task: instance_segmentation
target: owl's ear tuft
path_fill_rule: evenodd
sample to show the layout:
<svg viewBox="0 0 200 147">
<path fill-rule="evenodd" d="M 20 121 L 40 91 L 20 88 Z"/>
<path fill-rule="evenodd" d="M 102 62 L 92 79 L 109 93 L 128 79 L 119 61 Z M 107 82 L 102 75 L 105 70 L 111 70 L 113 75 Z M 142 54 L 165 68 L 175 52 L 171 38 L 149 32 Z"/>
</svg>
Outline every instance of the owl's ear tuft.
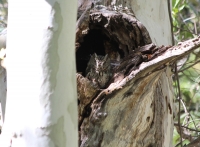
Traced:
<svg viewBox="0 0 200 147">
<path fill-rule="evenodd" d="M 108 54 L 106 54 L 103 60 L 106 61 L 108 58 Z"/>
<path fill-rule="evenodd" d="M 97 58 L 97 54 L 95 52 L 94 54 L 95 58 Z"/>
</svg>

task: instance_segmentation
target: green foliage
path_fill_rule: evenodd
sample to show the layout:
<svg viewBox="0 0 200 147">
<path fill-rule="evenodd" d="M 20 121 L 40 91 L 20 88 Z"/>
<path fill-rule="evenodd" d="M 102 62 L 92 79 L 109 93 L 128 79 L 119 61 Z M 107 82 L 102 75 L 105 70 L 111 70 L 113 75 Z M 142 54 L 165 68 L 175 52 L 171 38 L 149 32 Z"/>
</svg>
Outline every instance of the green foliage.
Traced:
<svg viewBox="0 0 200 147">
<path fill-rule="evenodd" d="M 182 40 L 186 40 L 190 38 L 194 38 L 193 37 L 198 34 L 197 33 L 200 29 L 198 26 L 199 26 L 198 17 L 197 17 L 199 12 L 197 11 L 195 3 L 192 3 L 194 2 L 187 0 L 189 1 L 183 0 L 172 0 L 172 14 L 173 24 L 174 28 L 173 28 L 175 40 L 177 42 Z"/>
<path fill-rule="evenodd" d="M 181 95 L 183 102 L 181 105 L 180 115 L 181 114 L 180 121 L 181 119 L 181 125 L 195 130 L 199 130 L 200 124 L 200 87 L 200 49 L 198 49 L 189 55 L 187 62 L 184 65 L 179 72 L 179 76 Z M 175 41 L 176 43 L 182 41 L 187 40 L 194 37 L 198 35 L 200 31 L 200 23 L 199 18 L 200 10 L 200 0 L 172 0 L 172 11 L 173 29 Z M 177 131 L 177 125 L 174 130 L 173 141 L 174 145 L 180 146 L 180 135 Z M 184 128 L 181 128 L 185 131 L 189 132 L 193 139 L 196 139 L 200 133 L 196 131 L 192 131 Z M 176 79 L 174 83 L 175 91 L 175 99 L 178 104 L 178 91 Z M 187 139 L 183 137 L 183 145 L 191 142 Z M 176 117 L 176 122 L 178 122 L 178 117 Z"/>
</svg>

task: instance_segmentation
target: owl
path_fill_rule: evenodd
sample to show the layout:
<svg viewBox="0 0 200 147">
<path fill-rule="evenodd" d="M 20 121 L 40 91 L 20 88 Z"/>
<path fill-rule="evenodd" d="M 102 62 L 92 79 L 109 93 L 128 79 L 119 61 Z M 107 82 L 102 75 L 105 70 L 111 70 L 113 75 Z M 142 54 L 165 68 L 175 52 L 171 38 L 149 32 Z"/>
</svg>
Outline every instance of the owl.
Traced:
<svg viewBox="0 0 200 147">
<path fill-rule="evenodd" d="M 105 88 L 107 85 L 112 75 L 111 65 L 110 60 L 107 54 L 104 56 L 97 55 L 95 52 L 91 57 L 88 63 L 86 70 L 86 76 L 89 80 L 93 82 L 93 84 L 98 86 L 100 88 Z"/>
</svg>

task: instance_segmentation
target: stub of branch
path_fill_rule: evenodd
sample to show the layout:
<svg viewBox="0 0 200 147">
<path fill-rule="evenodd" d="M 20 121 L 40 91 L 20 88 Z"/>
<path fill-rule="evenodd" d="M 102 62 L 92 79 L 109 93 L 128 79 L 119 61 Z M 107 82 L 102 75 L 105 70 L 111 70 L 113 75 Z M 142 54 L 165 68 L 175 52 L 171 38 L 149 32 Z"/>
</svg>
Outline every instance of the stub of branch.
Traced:
<svg viewBox="0 0 200 147">
<path fill-rule="evenodd" d="M 84 13 L 80 18 L 84 18 L 77 23 L 77 36 L 76 40 L 77 48 L 77 63 L 85 63 L 85 68 L 81 68 L 82 75 L 77 74 L 77 79 L 79 106 L 79 113 L 80 145 L 83 146 L 91 146 L 95 147 L 102 146 L 135 146 L 139 147 L 146 146 L 162 146 L 162 132 L 158 129 L 163 120 L 166 110 L 172 118 L 173 116 L 173 106 L 171 106 L 167 97 L 160 88 L 163 83 L 159 83 L 159 79 L 164 71 L 171 65 L 200 46 L 200 37 L 195 38 L 178 44 L 177 46 L 162 46 L 158 47 L 152 43 L 147 30 L 145 28 L 134 16 L 134 14 L 127 13 L 127 10 L 117 11 L 110 10 L 112 8 L 100 7 L 102 8 L 88 9 Z M 120 61 L 117 62 L 117 66 L 113 68 L 113 75 L 108 86 L 104 89 L 100 89 L 85 77 L 84 73 L 91 54 L 95 53 L 105 56 L 106 53 L 111 59 L 115 54 L 120 54 Z M 166 106 L 163 105 L 163 99 L 165 100 Z M 155 138 L 160 139 L 154 142 Z M 89 17 L 85 17 L 87 13 Z M 99 43 L 96 47 L 95 43 Z M 98 36 L 97 40 L 94 39 Z"/>
<path fill-rule="evenodd" d="M 102 138 L 104 139 L 103 144 L 105 144 L 105 141 L 111 141 L 109 137 L 111 134 L 107 135 L 101 130 L 106 128 L 109 130 L 114 130 L 118 129 L 119 132 L 127 131 L 132 128 L 123 128 L 115 126 L 116 125 L 122 124 L 131 125 L 126 123 L 125 119 L 126 121 L 134 123 L 139 123 L 135 120 L 129 120 L 128 117 L 129 113 L 128 112 L 128 102 L 124 102 L 127 98 L 131 97 L 133 100 L 130 101 L 133 109 L 130 109 L 133 116 L 138 116 L 134 112 L 140 113 L 135 105 L 140 105 L 140 107 L 147 107 L 148 103 L 145 102 L 144 106 L 142 106 L 143 96 L 139 95 L 146 92 L 139 90 L 147 88 L 152 87 L 151 91 L 155 91 L 156 85 L 158 79 L 160 74 L 166 66 L 173 64 L 175 62 L 191 52 L 200 46 L 200 37 L 198 37 L 193 39 L 186 41 L 176 46 L 170 47 L 155 47 L 159 49 L 152 54 L 151 58 L 146 58 L 146 62 L 143 62 L 136 66 L 137 68 L 131 70 L 128 75 L 124 75 L 122 79 L 110 84 L 110 86 L 99 93 L 92 102 L 91 105 L 92 110 L 91 111 L 90 117 L 86 117 L 83 122 L 81 128 L 85 130 L 82 135 L 82 141 L 86 141 L 86 145 L 87 144 L 92 144 L 92 137 L 96 135 L 100 143 Z M 132 58 L 130 57 L 123 61 L 128 64 L 120 64 L 125 67 L 129 64 L 131 59 L 136 57 L 132 55 L 128 55 L 134 57 Z M 116 103 L 118 105 L 117 109 L 120 109 L 119 114 L 112 114 L 112 111 L 116 113 L 115 107 L 112 105 Z M 88 131 L 95 128 L 102 131 L 93 132 L 88 134 L 87 130 Z M 147 120 L 152 123 L 152 114 L 148 114 Z M 110 123 L 113 122 L 113 126 L 111 128 L 107 128 L 106 123 Z M 86 139 L 89 135 L 91 138 L 87 142 Z M 122 118 L 117 118 L 123 116 L 122 113 L 127 115 Z M 134 144 L 137 146 L 142 146 L 142 144 Z M 153 103 L 151 98 L 149 103 Z M 158 103 L 155 109 L 158 109 Z M 111 135 L 116 136 L 116 133 Z M 112 102 L 112 99 L 116 101 Z M 156 113 L 161 110 L 157 110 Z M 150 110 L 145 110 L 150 112 Z M 124 129 L 123 131 L 119 129 Z M 140 135 L 143 135 L 138 132 Z M 120 73 L 120 69 L 118 72 Z M 148 144 L 148 140 L 146 143 Z M 157 94 L 160 95 L 161 93 Z M 161 114 L 157 115 L 160 116 Z M 151 84 L 151 86 L 148 85 Z"/>
<path fill-rule="evenodd" d="M 193 39 L 180 43 L 176 46 L 167 46 L 155 47 L 157 46 L 151 44 L 149 45 L 143 46 L 142 48 L 138 49 L 142 55 L 146 56 L 146 59 L 140 61 L 139 65 L 135 67 L 136 63 L 136 62 L 131 63 L 133 62 L 130 61 L 135 61 L 135 56 L 138 56 L 138 51 L 137 53 L 133 52 L 123 61 L 117 69 L 115 75 L 123 75 L 124 78 L 116 83 L 111 84 L 105 91 L 105 93 L 111 93 L 115 90 L 117 90 L 121 88 L 131 81 L 135 81 L 138 77 L 145 77 L 156 71 L 158 71 L 165 68 L 166 66 L 174 64 L 177 60 L 179 60 L 190 53 L 191 52 L 199 47 L 200 47 L 200 36 Z M 128 66 L 132 66 L 135 68 L 130 68 L 130 72 L 128 69 L 124 70 Z M 125 73 L 129 73 L 129 75 L 125 75 Z M 117 85 L 118 86 L 113 86 L 113 85 Z M 132 64 L 134 65 L 129 65 Z"/>
</svg>

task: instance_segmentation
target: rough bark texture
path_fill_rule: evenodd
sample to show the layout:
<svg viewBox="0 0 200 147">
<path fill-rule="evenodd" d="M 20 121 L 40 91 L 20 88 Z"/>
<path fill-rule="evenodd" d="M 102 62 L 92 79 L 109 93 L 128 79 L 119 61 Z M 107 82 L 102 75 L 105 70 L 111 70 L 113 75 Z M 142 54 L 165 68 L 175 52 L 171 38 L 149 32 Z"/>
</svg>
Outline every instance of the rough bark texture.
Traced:
<svg viewBox="0 0 200 147">
<path fill-rule="evenodd" d="M 118 8 L 113 10 L 113 6 L 107 7 L 88 7 L 81 17 L 77 21 L 76 55 L 77 59 L 77 79 L 79 107 L 79 142 L 81 147 L 87 146 L 96 147 L 102 146 L 115 147 L 123 147 L 127 146 L 140 147 L 150 147 L 154 146 L 158 147 L 171 146 L 172 139 L 173 125 L 174 109 L 172 97 L 172 82 L 171 77 L 172 75 L 171 68 L 176 61 L 183 57 L 196 48 L 200 46 L 200 38 L 196 38 L 185 42 L 173 47 L 169 46 L 162 46 L 158 47 L 152 43 L 148 32 L 142 24 L 135 18 L 133 13 L 130 9 Z M 117 65 L 113 70 L 113 76 L 105 89 L 99 89 L 92 84 L 85 76 L 85 70 L 90 57 L 94 52 L 100 55 L 108 54 L 114 61 Z M 119 63 L 116 60 L 115 55 L 120 54 L 121 59 Z"/>
<path fill-rule="evenodd" d="M 116 8 L 117 10 L 116 11 L 112 11 L 114 8 L 110 7 L 98 6 L 92 9 L 88 8 L 82 15 L 77 22 L 76 39 L 77 48 L 80 47 L 80 43 L 83 43 L 85 35 L 87 35 L 90 29 L 90 33 L 99 33 L 99 35 L 102 35 L 104 45 L 107 41 L 110 45 L 116 44 L 117 48 L 121 49 L 124 55 L 126 56 L 131 51 L 135 49 L 139 46 L 142 46 L 151 43 L 151 40 L 147 31 L 145 27 L 135 18 L 134 14 L 130 9 L 120 8 Z M 87 16 L 89 12 L 92 13 L 88 16 Z M 92 32 L 92 31 L 96 31 L 97 32 Z M 92 49 L 94 50 L 94 46 Z M 113 47 L 115 46 L 110 46 Z"/>
</svg>

